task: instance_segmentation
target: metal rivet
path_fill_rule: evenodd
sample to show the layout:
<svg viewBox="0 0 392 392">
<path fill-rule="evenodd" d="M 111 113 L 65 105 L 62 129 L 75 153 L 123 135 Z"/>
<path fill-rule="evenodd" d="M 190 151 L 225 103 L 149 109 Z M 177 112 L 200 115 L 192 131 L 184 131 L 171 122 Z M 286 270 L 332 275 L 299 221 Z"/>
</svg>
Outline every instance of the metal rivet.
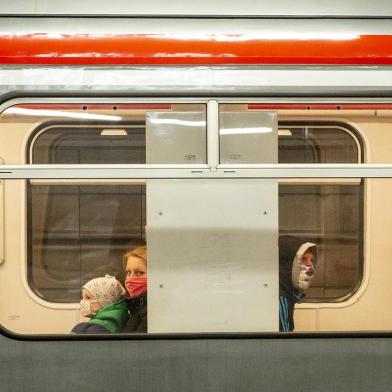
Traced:
<svg viewBox="0 0 392 392">
<path fill-rule="evenodd" d="M 267 211 L 264 211 L 264 215 L 267 215 Z"/>
<path fill-rule="evenodd" d="M 264 287 L 268 287 L 268 284 L 266 283 L 264 283 Z"/>
</svg>

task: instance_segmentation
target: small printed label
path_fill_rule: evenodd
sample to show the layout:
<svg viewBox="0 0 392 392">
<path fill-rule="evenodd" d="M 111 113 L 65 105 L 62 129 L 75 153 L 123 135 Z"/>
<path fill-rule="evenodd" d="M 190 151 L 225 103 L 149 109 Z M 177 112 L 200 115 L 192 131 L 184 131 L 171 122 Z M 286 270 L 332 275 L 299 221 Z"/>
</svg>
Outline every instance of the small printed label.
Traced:
<svg viewBox="0 0 392 392">
<path fill-rule="evenodd" d="M 236 153 L 232 154 L 230 154 L 229 157 L 230 159 L 237 160 L 242 158 L 242 154 Z"/>
<path fill-rule="evenodd" d="M 187 160 L 195 160 L 196 158 L 196 154 L 192 154 L 191 153 L 184 155 L 184 159 Z"/>
<path fill-rule="evenodd" d="M 20 315 L 8 315 L 8 320 L 12 320 L 13 321 L 18 320 L 20 319 Z"/>
</svg>

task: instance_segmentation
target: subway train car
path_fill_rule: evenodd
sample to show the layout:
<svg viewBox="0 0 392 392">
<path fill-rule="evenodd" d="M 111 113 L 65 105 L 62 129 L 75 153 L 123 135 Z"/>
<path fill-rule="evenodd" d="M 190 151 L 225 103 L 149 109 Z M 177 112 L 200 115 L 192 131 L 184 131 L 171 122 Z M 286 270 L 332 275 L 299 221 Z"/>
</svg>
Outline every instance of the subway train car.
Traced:
<svg viewBox="0 0 392 392">
<path fill-rule="evenodd" d="M 0 325 L 1 391 L 100 390 L 280 391 L 288 388 L 305 391 L 390 390 L 392 382 L 389 363 L 392 359 L 392 293 L 390 289 L 392 245 L 392 153 L 392 25 L 390 19 L 288 18 L 122 18 L 0 17 Z M 124 285 L 127 263 L 124 253 L 146 243 L 148 258 L 147 331 L 86 334 L 70 333 L 75 325 L 90 321 L 79 312 L 82 289 L 89 281 L 111 275 Z M 279 332 L 279 324 L 288 309 L 280 306 L 283 255 L 289 254 L 289 281 L 294 284 L 295 260 L 302 257 L 297 246 L 291 254 L 284 237 L 317 248 L 312 265 L 314 278 L 295 301 L 293 332 Z"/>
</svg>

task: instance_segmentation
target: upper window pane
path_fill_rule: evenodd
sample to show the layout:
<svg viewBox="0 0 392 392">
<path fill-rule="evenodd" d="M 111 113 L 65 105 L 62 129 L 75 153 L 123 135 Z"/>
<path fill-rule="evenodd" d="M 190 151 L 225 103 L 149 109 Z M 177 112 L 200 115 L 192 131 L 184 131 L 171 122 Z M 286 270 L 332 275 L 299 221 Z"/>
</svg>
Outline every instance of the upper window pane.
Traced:
<svg viewBox="0 0 392 392">
<path fill-rule="evenodd" d="M 334 126 L 321 125 L 317 126 L 313 123 L 308 125 L 296 126 L 292 124 L 283 122 L 279 124 L 279 129 L 278 133 L 279 139 L 279 163 L 356 163 L 360 162 L 360 155 L 359 146 L 353 135 L 348 129 L 338 125 Z"/>
<path fill-rule="evenodd" d="M 107 127 L 85 126 L 54 126 L 47 128 L 38 135 L 32 147 L 32 163 L 39 164 L 97 164 L 101 163 L 126 164 L 142 164 L 146 163 L 146 149 L 145 124 L 135 124 L 132 126 L 125 126 L 120 129 Z"/>
<path fill-rule="evenodd" d="M 58 105 L 54 104 L 40 105 L 18 105 L 8 108 L 2 115 L 2 120 L 19 124 L 28 131 L 29 138 L 28 157 L 29 162 L 39 164 L 205 164 L 207 160 L 206 155 L 206 109 L 204 104 L 143 104 L 120 104 L 116 105 L 98 104 L 92 105 L 74 104 Z"/>
<path fill-rule="evenodd" d="M 288 164 L 311 163 L 357 163 L 361 161 L 361 154 L 360 145 L 355 135 L 355 130 L 351 130 L 349 126 L 341 123 L 323 122 L 315 120 L 309 121 L 286 121 L 285 116 L 280 114 L 279 110 L 259 110 L 249 109 L 247 105 L 224 104 L 220 106 L 220 124 L 219 128 L 220 148 L 220 164 L 244 164 L 283 163 Z"/>
</svg>

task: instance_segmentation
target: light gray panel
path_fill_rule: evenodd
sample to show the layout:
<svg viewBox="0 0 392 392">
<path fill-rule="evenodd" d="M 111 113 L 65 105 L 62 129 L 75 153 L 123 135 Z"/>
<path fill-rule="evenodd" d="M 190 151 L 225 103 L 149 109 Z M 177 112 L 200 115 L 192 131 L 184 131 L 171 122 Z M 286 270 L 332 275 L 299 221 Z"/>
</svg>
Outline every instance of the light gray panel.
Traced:
<svg viewBox="0 0 392 392">
<path fill-rule="evenodd" d="M 147 241 L 149 252 L 149 297 L 148 332 L 249 332 L 278 330 L 278 186 L 276 180 L 148 180 L 147 185 Z"/>
<path fill-rule="evenodd" d="M 13 2 L 9 1 L 1 1 L 0 4 L 0 15 L 3 14 L 32 14 L 36 13 L 37 9 L 36 8 L 36 0 L 18 0 Z"/>
<path fill-rule="evenodd" d="M 278 156 L 277 117 L 277 112 L 220 112 L 220 127 L 219 131 L 220 137 L 220 163 L 226 164 L 265 163 L 277 163 Z"/>
<path fill-rule="evenodd" d="M 217 67 L 213 68 L 201 67 L 119 67 L 113 68 L 71 67 L 28 67 L 10 66 L 0 70 L 0 95 L 15 91 L 21 92 L 25 91 L 54 92 L 71 91 L 106 92 L 121 91 L 136 96 L 150 94 L 149 103 L 152 96 L 177 94 L 188 97 L 193 96 L 237 96 L 233 100 L 238 104 L 239 97 L 248 95 L 257 96 L 270 95 L 274 96 L 311 95 L 311 98 L 307 97 L 305 102 L 310 103 L 315 100 L 314 96 L 327 95 L 355 95 L 359 97 L 370 96 L 380 97 L 390 95 L 392 84 L 391 67 L 275 67 Z M 368 102 L 368 98 L 357 98 L 359 102 Z M 336 102 L 336 98 L 330 98 L 328 102 Z M 275 102 L 282 103 L 282 98 L 280 98 Z M 54 102 L 55 98 L 50 98 L 49 102 Z M 339 102 L 345 101 L 339 96 Z M 119 103 L 118 97 L 114 102 Z"/>
<path fill-rule="evenodd" d="M 299 40 L 303 39 L 342 40 L 359 38 L 360 35 L 391 34 L 392 26 L 389 19 L 367 19 L 366 21 L 357 19 L 316 19 L 262 18 L 264 19 L 242 17 L 233 19 L 215 18 L 181 18 L 169 19 L 164 16 L 157 18 L 124 18 L 108 17 L 104 19 L 97 17 L 39 17 L 29 18 L 21 16 L 17 18 L 11 17 L 0 17 L 0 34 L 12 34 L 19 35 L 39 33 L 50 33 L 53 38 L 57 38 L 62 34 L 70 35 L 85 34 L 98 35 L 125 34 L 158 35 L 165 39 L 193 40 L 197 39 L 218 40 L 222 42 L 232 42 L 236 45 L 237 41 L 260 39 L 288 39 Z"/>
<path fill-rule="evenodd" d="M 16 4 L 12 7 L 13 12 L 24 13 L 30 13 L 33 5 L 36 4 L 35 12 L 45 14 L 116 14 L 121 15 L 126 14 L 130 15 L 145 14 L 174 14 L 179 15 L 183 14 L 196 15 L 311 15 L 392 15 L 392 4 L 387 0 L 380 0 L 372 2 L 364 0 L 348 0 L 344 2 L 333 2 L 326 0 L 305 0 L 295 3 L 285 0 L 279 0 L 272 2 L 265 0 L 256 2 L 252 0 L 245 0 L 241 2 L 228 2 L 221 0 L 192 2 L 178 0 L 167 2 L 152 0 L 143 2 L 122 0 L 114 0 L 110 2 L 94 0 L 85 0 L 81 2 L 66 2 L 61 0 L 22 1 L 29 6 L 25 10 L 22 5 Z M 0 11 L 9 14 L 5 2 Z"/>
<path fill-rule="evenodd" d="M 206 163 L 206 115 L 202 112 L 147 112 L 146 117 L 146 163 L 151 164 L 155 163 L 160 164 L 166 163 L 171 164 L 181 164 Z"/>
</svg>

